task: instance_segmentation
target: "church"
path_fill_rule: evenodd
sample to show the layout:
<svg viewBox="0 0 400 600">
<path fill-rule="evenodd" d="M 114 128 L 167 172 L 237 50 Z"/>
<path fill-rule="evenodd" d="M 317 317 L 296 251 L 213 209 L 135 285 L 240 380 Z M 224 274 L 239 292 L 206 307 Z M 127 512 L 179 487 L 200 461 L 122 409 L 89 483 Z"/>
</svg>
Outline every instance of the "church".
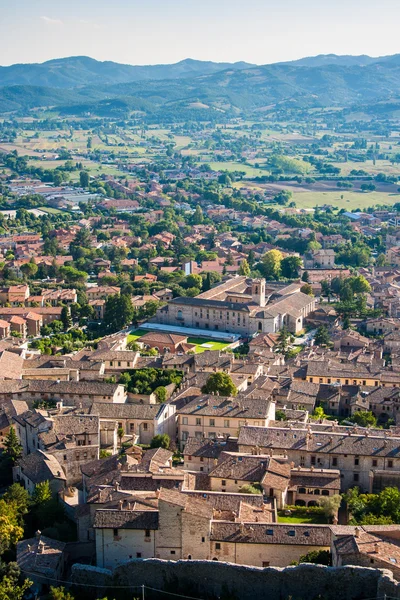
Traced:
<svg viewBox="0 0 400 600">
<path fill-rule="evenodd" d="M 236 276 L 195 297 L 180 297 L 172 299 L 168 304 L 159 309 L 154 320 L 160 324 L 233 333 L 249 338 L 258 333 L 274 333 L 286 326 L 289 331 L 295 334 L 301 331 L 304 326 L 304 320 L 315 308 L 315 298 L 300 292 L 301 282 L 291 284 L 283 286 L 273 283 L 267 285 L 265 278 L 251 279 L 244 276 Z"/>
</svg>

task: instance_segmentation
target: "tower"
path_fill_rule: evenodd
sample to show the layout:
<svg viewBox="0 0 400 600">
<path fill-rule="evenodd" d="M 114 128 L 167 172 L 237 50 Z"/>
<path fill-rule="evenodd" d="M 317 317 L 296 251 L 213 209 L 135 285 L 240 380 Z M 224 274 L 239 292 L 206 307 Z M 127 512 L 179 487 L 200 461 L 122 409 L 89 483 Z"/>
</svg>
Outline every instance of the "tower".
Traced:
<svg viewBox="0 0 400 600">
<path fill-rule="evenodd" d="M 261 278 L 252 280 L 252 298 L 260 307 L 264 307 L 266 305 L 265 288 L 265 279 Z"/>
</svg>

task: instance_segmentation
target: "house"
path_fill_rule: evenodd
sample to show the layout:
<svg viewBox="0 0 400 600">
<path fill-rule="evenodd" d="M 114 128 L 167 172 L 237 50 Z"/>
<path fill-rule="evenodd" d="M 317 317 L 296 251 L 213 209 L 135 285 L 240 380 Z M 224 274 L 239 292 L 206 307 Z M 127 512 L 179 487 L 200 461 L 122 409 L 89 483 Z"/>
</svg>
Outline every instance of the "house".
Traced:
<svg viewBox="0 0 400 600">
<path fill-rule="evenodd" d="M 369 526 L 357 526 L 352 528 L 352 532 L 339 534 L 335 535 L 333 540 L 331 549 L 333 566 L 356 565 L 376 569 L 387 569 L 392 572 L 395 580 L 400 581 L 400 551 L 399 528 L 397 525 L 373 525 Z M 337 528 L 332 527 L 334 535 Z"/>
<path fill-rule="evenodd" d="M 3 339 L 9 337 L 11 332 L 11 327 L 9 322 L 2 319 L 0 319 L 0 339 Z"/>
<path fill-rule="evenodd" d="M 10 428 L 13 424 L 13 417 L 22 413 L 28 410 L 28 406 L 26 402 L 22 401 L 9 400 L 3 403 L 0 410 L 0 450 L 4 450 L 4 443 L 9 432 Z"/>
<path fill-rule="evenodd" d="M 93 300 L 103 299 L 106 300 L 109 296 L 118 295 L 120 294 L 120 288 L 115 286 L 108 286 L 93 286 L 86 289 L 86 295 L 89 302 Z"/>
<path fill-rule="evenodd" d="M 195 344 L 189 344 L 188 341 L 187 336 L 169 333 L 157 332 L 148 332 L 136 340 L 146 348 L 154 349 L 160 353 L 173 353 L 186 352 L 195 349 Z"/>
<path fill-rule="evenodd" d="M 221 436 L 228 437 L 233 437 L 237 436 L 239 429 L 247 423 L 256 426 L 267 427 L 270 420 L 275 420 L 275 403 L 265 398 L 248 398 L 238 396 L 234 398 L 209 395 L 202 395 L 190 401 L 177 411 L 178 425 L 178 437 L 181 448 L 184 448 L 185 444 L 189 437 L 214 439 Z"/>
<path fill-rule="evenodd" d="M 49 586 L 49 582 L 57 582 L 63 580 L 66 562 L 66 543 L 52 539 L 43 535 L 38 530 L 34 538 L 30 538 L 17 542 L 16 547 L 16 559 L 22 575 L 24 575 L 32 581 L 41 593 L 46 593 Z"/>
<path fill-rule="evenodd" d="M 333 249 L 319 249 L 317 250 L 312 250 L 306 253 L 303 260 L 304 269 L 313 269 L 317 268 L 330 269 L 335 267 L 335 253 Z"/>
<path fill-rule="evenodd" d="M 55 457 L 40 450 L 38 450 L 19 459 L 17 463 L 13 468 L 13 476 L 14 482 L 20 483 L 31 495 L 34 491 L 36 485 L 43 482 L 48 481 L 54 496 L 65 487 L 66 477 L 60 464 Z"/>
<path fill-rule="evenodd" d="M 222 452 L 237 451 L 237 438 L 214 438 L 216 439 L 189 437 L 186 442 L 183 453 L 184 455 L 184 468 L 189 471 L 209 473 L 215 466 Z"/>
<path fill-rule="evenodd" d="M 175 405 L 167 403 L 161 404 L 136 404 L 130 403 L 117 405 L 108 403 L 94 402 L 90 410 L 90 414 L 99 416 L 100 420 L 100 427 L 101 445 L 109 445 L 109 437 L 104 434 L 103 422 L 105 423 L 107 432 L 110 422 L 116 422 L 119 428 L 124 429 L 124 436 L 135 443 L 145 444 L 149 444 L 155 435 L 166 433 L 174 440 L 176 436 L 175 413 Z"/>
</svg>

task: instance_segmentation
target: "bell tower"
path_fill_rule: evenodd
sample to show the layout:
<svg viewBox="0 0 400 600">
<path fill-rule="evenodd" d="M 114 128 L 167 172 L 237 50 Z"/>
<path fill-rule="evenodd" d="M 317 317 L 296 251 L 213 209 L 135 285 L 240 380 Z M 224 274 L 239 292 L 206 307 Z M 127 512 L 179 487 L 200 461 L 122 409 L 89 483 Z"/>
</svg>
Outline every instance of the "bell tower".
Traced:
<svg viewBox="0 0 400 600">
<path fill-rule="evenodd" d="M 265 279 L 261 278 L 252 280 L 252 297 L 254 301 L 261 307 L 265 307 L 266 303 L 265 286 Z"/>
</svg>

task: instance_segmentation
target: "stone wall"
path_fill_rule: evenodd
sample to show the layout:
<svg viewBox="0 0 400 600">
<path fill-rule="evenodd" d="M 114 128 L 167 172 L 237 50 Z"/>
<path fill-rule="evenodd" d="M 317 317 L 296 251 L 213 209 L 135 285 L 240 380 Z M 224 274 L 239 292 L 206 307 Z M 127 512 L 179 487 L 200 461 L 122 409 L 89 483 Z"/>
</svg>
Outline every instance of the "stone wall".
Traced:
<svg viewBox="0 0 400 600">
<path fill-rule="evenodd" d="M 156 559 L 134 560 L 115 569 L 113 574 L 108 570 L 80 565 L 73 565 L 71 577 L 74 584 L 94 585 L 94 589 L 77 585 L 72 586 L 77 599 L 109 596 L 118 600 L 124 598 L 141 597 L 140 585 L 145 585 L 145 599 L 152 600 L 160 597 L 157 591 L 153 591 L 149 588 L 210 600 L 250 600 L 266 598 L 270 600 L 346 600 L 355 600 L 387 596 L 400 599 L 400 585 L 394 580 L 391 571 L 351 566 L 334 568 L 308 564 L 303 564 L 297 567 L 275 568 L 258 568 L 211 561 L 183 561 L 173 562 Z"/>
</svg>

